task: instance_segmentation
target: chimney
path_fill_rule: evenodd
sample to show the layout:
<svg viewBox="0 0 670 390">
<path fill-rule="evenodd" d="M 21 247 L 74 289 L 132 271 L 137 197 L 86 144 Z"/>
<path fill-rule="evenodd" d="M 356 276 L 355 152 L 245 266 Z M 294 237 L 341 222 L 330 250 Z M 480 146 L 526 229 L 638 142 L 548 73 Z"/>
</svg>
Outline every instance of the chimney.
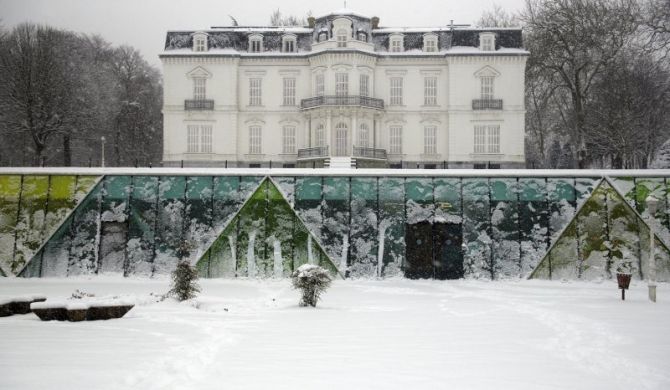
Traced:
<svg viewBox="0 0 670 390">
<path fill-rule="evenodd" d="M 314 28 L 315 26 L 315 18 L 313 16 L 311 16 L 307 18 L 308 23 L 308 27 L 310 28 Z"/>
<path fill-rule="evenodd" d="M 377 29 L 379 26 L 379 21 L 380 21 L 379 17 L 374 16 L 374 17 L 371 18 L 371 25 L 372 29 Z"/>
</svg>

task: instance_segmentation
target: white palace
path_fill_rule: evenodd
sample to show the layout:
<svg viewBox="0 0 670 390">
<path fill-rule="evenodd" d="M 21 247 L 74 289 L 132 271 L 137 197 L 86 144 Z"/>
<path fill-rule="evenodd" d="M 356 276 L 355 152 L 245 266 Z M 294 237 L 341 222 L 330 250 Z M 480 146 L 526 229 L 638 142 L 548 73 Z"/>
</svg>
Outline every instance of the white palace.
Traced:
<svg viewBox="0 0 670 390">
<path fill-rule="evenodd" d="M 169 31 L 161 58 L 164 69 L 164 166 L 287 167 L 318 167 L 338 163 L 360 167 L 425 168 L 516 168 L 524 166 L 524 71 L 528 53 L 523 47 L 521 28 L 476 28 L 451 23 L 440 27 L 382 27 L 377 17 L 366 17 L 346 9 L 310 19 L 306 27 L 249 26 L 213 27 L 209 30 Z"/>
</svg>

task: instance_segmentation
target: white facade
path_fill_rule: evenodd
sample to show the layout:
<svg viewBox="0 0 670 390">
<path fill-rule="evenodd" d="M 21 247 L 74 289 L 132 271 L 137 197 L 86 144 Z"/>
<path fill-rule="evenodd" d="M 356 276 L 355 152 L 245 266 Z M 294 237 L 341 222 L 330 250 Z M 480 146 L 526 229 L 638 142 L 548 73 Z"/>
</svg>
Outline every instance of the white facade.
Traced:
<svg viewBox="0 0 670 390">
<path fill-rule="evenodd" d="M 466 26 L 435 28 L 379 28 L 378 21 L 344 10 L 309 21 L 311 27 L 271 27 L 263 28 L 225 27 L 193 32 L 169 32 L 161 59 L 164 67 L 164 164 L 198 166 L 318 166 L 332 156 L 354 157 L 359 166 L 450 167 L 521 167 L 524 163 L 524 70 L 528 53 L 521 46 L 521 31 L 517 29 L 473 29 Z"/>
</svg>

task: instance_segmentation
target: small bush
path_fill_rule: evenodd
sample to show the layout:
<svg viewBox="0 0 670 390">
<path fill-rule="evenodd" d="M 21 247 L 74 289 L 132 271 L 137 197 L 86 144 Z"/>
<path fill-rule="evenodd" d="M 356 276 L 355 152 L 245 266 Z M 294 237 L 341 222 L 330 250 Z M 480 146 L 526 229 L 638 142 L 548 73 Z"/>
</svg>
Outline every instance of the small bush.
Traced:
<svg viewBox="0 0 670 390">
<path fill-rule="evenodd" d="M 301 290 L 302 296 L 300 302 L 300 306 L 310 306 L 315 307 L 322 293 L 326 291 L 330 285 L 332 280 L 327 270 L 318 266 L 310 264 L 304 264 L 297 269 L 292 275 L 292 284 L 295 289 Z"/>
<path fill-rule="evenodd" d="M 197 270 L 188 263 L 186 262 L 180 262 L 172 273 L 172 287 L 168 294 L 176 297 L 180 301 L 188 300 L 195 297 L 200 292 L 200 288 L 197 283 L 198 277 Z"/>
</svg>

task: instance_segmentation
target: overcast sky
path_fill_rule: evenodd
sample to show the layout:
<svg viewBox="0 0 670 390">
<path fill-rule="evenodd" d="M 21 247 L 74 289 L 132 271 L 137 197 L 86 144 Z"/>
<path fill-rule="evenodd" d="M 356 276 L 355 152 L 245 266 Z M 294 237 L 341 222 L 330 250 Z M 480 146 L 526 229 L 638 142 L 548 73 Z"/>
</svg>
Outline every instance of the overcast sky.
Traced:
<svg viewBox="0 0 670 390">
<path fill-rule="evenodd" d="M 79 32 L 98 34 L 114 44 L 129 44 L 139 49 L 150 63 L 160 67 L 158 55 L 163 48 L 166 30 L 183 30 L 204 29 L 214 26 L 230 25 L 229 15 L 235 16 L 240 25 L 266 25 L 273 10 L 279 8 L 284 14 L 305 15 L 310 9 L 316 17 L 344 7 L 342 0 L 331 0 L 308 2 L 304 0 L 238 0 L 234 1 L 226 0 L 0 0 L 0 18 L 5 29 L 27 21 L 46 24 Z M 347 0 L 347 8 L 368 16 L 379 16 L 381 26 L 443 26 L 453 19 L 455 23 L 473 23 L 484 10 L 490 10 L 495 3 L 510 11 L 522 8 L 525 0 L 474 0 L 464 1 L 442 0 Z"/>
</svg>

